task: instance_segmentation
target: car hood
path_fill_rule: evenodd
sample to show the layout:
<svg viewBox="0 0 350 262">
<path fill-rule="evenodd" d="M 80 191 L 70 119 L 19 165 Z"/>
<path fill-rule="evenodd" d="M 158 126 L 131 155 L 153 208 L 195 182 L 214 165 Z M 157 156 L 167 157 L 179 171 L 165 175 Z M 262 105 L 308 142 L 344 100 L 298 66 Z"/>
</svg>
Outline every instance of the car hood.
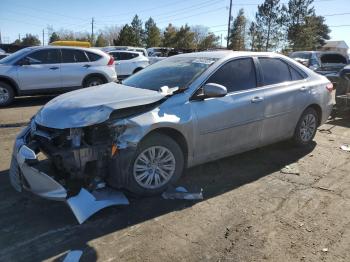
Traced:
<svg viewBox="0 0 350 262">
<path fill-rule="evenodd" d="M 160 100 L 166 96 L 166 94 L 160 92 L 132 87 L 114 83 L 109 83 L 103 85 L 82 89 L 64 94 L 57 97 L 49 102 L 39 111 L 35 117 L 35 122 L 40 125 L 52 128 L 62 129 L 69 128 L 85 127 L 103 122 L 107 120 L 112 112 L 116 110 L 126 108 L 154 103 Z"/>
</svg>

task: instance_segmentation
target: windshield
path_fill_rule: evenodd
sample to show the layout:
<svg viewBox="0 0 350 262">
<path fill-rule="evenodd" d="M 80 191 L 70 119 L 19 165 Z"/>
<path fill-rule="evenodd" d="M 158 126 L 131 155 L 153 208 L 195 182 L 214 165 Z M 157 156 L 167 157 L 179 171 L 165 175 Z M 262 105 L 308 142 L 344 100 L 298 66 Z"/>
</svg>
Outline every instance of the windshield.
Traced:
<svg viewBox="0 0 350 262">
<path fill-rule="evenodd" d="M 23 49 L 22 49 L 0 60 L 0 64 L 10 64 L 16 61 L 21 58 L 24 54 L 30 51 L 30 49 L 29 48 L 25 48 Z"/>
<path fill-rule="evenodd" d="M 198 77 L 212 65 L 217 59 L 213 58 L 187 57 L 172 57 L 161 61 L 149 66 L 136 74 L 130 77 L 123 81 L 123 84 L 134 87 L 158 91 L 161 87 L 166 86 L 170 88 L 177 87 L 180 89 L 184 89 L 188 87 L 190 83 Z"/>
</svg>

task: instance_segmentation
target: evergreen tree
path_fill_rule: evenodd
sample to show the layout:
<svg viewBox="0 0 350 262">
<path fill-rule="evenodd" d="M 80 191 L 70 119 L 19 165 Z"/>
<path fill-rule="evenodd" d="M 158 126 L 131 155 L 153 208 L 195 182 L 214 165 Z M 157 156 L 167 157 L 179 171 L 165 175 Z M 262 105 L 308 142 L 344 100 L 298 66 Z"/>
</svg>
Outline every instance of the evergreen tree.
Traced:
<svg viewBox="0 0 350 262">
<path fill-rule="evenodd" d="M 54 41 L 59 41 L 60 39 L 59 35 L 55 32 L 53 32 L 50 37 L 49 39 L 49 43 L 56 42 Z"/>
<path fill-rule="evenodd" d="M 219 37 L 214 35 L 213 33 L 210 33 L 200 41 L 197 48 L 200 50 L 204 50 L 217 47 L 218 45 L 218 43 Z"/>
<path fill-rule="evenodd" d="M 186 24 L 185 26 L 181 26 L 181 27 L 176 33 L 174 41 L 174 46 L 175 48 L 186 49 L 190 49 L 194 47 L 194 34 L 191 30 L 189 26 Z"/>
<path fill-rule="evenodd" d="M 132 46 L 142 46 L 143 44 L 143 36 L 144 34 L 142 21 L 139 19 L 138 15 L 135 15 L 131 23 L 132 33 Z"/>
<path fill-rule="evenodd" d="M 279 5 L 280 0 L 266 0 L 263 4 L 258 6 L 258 11 L 256 14 L 256 23 L 258 28 L 262 35 L 262 39 L 264 42 L 264 47 L 265 51 L 273 49 L 277 47 L 281 38 L 281 27 L 282 21 L 280 13 L 281 11 L 280 3 Z"/>
<path fill-rule="evenodd" d="M 103 47 L 108 45 L 108 41 L 107 41 L 102 33 L 100 33 L 97 38 L 95 45 L 97 47 Z"/>
<path fill-rule="evenodd" d="M 41 44 L 41 43 L 37 36 L 35 36 L 31 34 L 26 34 L 26 35 L 23 39 L 22 37 L 21 45 L 26 46 L 36 46 Z"/>
<path fill-rule="evenodd" d="M 163 41 L 162 45 L 165 47 L 174 47 L 174 43 L 177 31 L 175 27 L 170 23 L 166 28 L 163 35 Z"/>
<path fill-rule="evenodd" d="M 145 26 L 145 42 L 147 47 L 155 47 L 160 45 L 161 39 L 160 34 L 160 30 L 157 26 L 153 19 L 151 17 L 146 21 Z"/>
<path fill-rule="evenodd" d="M 325 39 L 329 39 L 329 31 L 328 27 L 324 25 L 324 19 L 321 17 L 315 15 L 315 10 L 313 6 L 313 0 L 289 0 L 288 5 L 283 5 L 282 9 L 283 13 L 283 23 L 285 27 L 287 32 L 287 36 L 290 48 L 294 51 L 297 50 L 308 50 L 313 47 L 318 46 L 323 44 Z"/>
<path fill-rule="evenodd" d="M 121 46 L 133 46 L 135 42 L 134 41 L 134 32 L 132 27 L 127 24 L 121 29 L 121 30 L 118 37 L 114 43 L 114 45 Z"/>
<path fill-rule="evenodd" d="M 244 10 L 240 9 L 238 14 L 234 21 L 233 20 L 232 28 L 230 33 L 229 46 L 230 49 L 238 51 L 241 50 L 245 50 L 245 46 L 246 26 L 246 18 L 244 14 Z"/>
</svg>

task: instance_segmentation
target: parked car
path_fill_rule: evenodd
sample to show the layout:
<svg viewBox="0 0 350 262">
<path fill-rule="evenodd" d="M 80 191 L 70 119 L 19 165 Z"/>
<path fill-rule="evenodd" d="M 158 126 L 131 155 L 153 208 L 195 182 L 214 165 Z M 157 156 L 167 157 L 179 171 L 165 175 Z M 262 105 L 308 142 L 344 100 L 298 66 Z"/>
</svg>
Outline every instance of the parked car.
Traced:
<svg viewBox="0 0 350 262">
<path fill-rule="evenodd" d="M 83 48 L 71 47 L 59 47 L 47 46 L 45 47 L 31 47 L 19 50 L 0 61 L 0 106 L 5 106 L 10 104 L 13 100 L 15 96 L 43 94 L 69 91 L 83 87 L 87 87 L 115 81 L 117 77 L 114 66 L 114 58 L 101 51 Z"/>
<path fill-rule="evenodd" d="M 146 49 L 141 47 L 125 46 L 108 46 L 100 48 L 103 51 L 107 52 L 107 53 L 111 51 L 119 50 L 130 51 L 140 52 L 146 57 L 148 57 L 148 53 Z"/>
<path fill-rule="evenodd" d="M 115 66 L 118 76 L 119 79 L 124 79 L 129 76 L 143 69 L 149 65 L 149 59 L 142 54 L 144 53 L 133 51 L 115 50 L 117 51 L 112 51 L 108 53 L 110 55 L 114 57 L 115 61 Z"/>
<path fill-rule="evenodd" d="M 290 57 L 303 64 L 318 73 L 325 76 L 331 80 L 335 89 L 338 81 L 339 81 L 339 77 L 338 73 L 349 63 L 348 58 L 339 53 L 335 52 L 313 51 L 300 51 L 298 52 L 294 52 L 290 54 Z"/>
<path fill-rule="evenodd" d="M 26 189 L 42 197 L 55 200 L 66 200 L 73 210 L 88 198 L 90 202 L 95 199 L 90 193 L 104 187 L 125 188 L 139 195 L 150 195 L 162 192 L 179 178 L 186 167 L 190 167 L 287 139 L 292 139 L 297 145 L 304 146 L 311 143 L 318 127 L 326 121 L 332 109 L 331 95 L 332 85 L 328 79 L 284 56 L 272 53 L 259 53 L 224 51 L 185 54 L 171 57 L 150 66 L 125 80 L 123 84 L 109 83 L 100 88 L 94 87 L 64 94 L 55 98 L 48 103 L 34 116 L 29 125 L 16 138 L 10 171 L 10 180 L 16 190 Z M 58 171 L 50 173 L 41 169 L 36 155 L 43 151 Z M 83 215 L 91 214 L 100 209 L 104 202 L 96 208 L 81 204 L 80 208 L 90 208 L 88 212 L 79 212 Z"/>
<path fill-rule="evenodd" d="M 339 76 L 336 90 L 335 99 L 336 103 L 335 105 L 335 109 L 333 113 L 334 116 L 341 112 L 348 112 L 350 109 L 350 66 L 346 66 L 339 72 Z"/>
</svg>

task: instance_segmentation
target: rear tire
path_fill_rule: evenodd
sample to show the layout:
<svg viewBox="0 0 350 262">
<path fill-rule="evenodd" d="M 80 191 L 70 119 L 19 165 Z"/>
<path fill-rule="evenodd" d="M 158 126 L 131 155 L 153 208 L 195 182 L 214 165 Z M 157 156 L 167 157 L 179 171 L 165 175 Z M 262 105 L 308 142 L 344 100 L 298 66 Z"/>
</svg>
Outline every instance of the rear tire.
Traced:
<svg viewBox="0 0 350 262">
<path fill-rule="evenodd" d="M 104 79 L 102 77 L 96 76 L 92 76 L 94 77 L 90 77 L 84 81 L 84 83 L 83 87 L 86 88 L 84 87 L 89 87 L 101 85 L 105 83 Z"/>
<path fill-rule="evenodd" d="M 151 135 L 140 142 L 130 166 L 129 173 L 130 178 L 129 181 L 128 190 L 140 196 L 147 196 L 159 194 L 168 188 L 168 186 L 176 182 L 182 174 L 184 167 L 184 155 L 182 150 L 178 143 L 168 136 L 157 133 Z"/>
<path fill-rule="evenodd" d="M 311 108 L 307 108 L 303 113 L 300 118 L 296 127 L 293 139 L 294 143 L 298 146 L 306 146 L 310 144 L 315 136 L 317 130 L 319 119 L 319 117 L 315 109 Z"/>
<path fill-rule="evenodd" d="M 5 82 L 0 82 L 0 107 L 3 107 L 9 105 L 13 102 L 15 93 L 14 92 L 13 88 L 8 84 Z"/>
</svg>

